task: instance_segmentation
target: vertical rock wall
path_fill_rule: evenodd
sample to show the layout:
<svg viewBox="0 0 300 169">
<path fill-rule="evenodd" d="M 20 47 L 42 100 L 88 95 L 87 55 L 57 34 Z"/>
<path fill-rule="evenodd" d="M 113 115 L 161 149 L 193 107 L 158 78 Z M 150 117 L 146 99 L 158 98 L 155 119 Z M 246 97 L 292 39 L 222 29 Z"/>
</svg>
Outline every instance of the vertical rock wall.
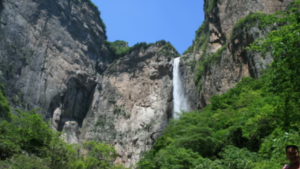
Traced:
<svg viewBox="0 0 300 169">
<path fill-rule="evenodd" d="M 250 52 L 244 49 L 258 37 L 264 37 L 270 29 L 261 29 L 258 24 L 254 24 L 244 23 L 239 27 L 238 32 L 232 32 L 234 26 L 240 19 L 245 17 L 252 13 L 260 11 L 268 14 L 276 11 L 285 10 L 289 3 L 294 0 L 262 0 L 258 1 L 248 0 L 205 0 L 204 10 L 206 11 L 205 18 L 202 28 L 197 31 L 196 37 L 193 43 L 193 52 L 183 57 L 192 58 L 192 61 L 187 61 L 184 67 L 190 67 L 192 62 L 197 62 L 195 69 L 190 70 L 186 69 L 182 69 L 182 73 L 187 80 L 191 81 L 197 79 L 197 72 L 201 72 L 198 81 L 197 91 L 194 87 L 194 92 L 198 93 L 197 97 L 198 101 L 197 108 L 203 108 L 208 104 L 211 97 L 216 94 L 221 94 L 233 87 L 244 77 L 250 77 L 257 78 L 261 75 L 260 71 L 265 68 L 272 61 L 272 57 L 268 55 L 264 57 L 256 53 Z M 202 71 L 198 71 L 201 62 L 205 63 Z M 187 81 L 186 88 L 187 93 L 191 88 Z M 209 60 L 208 58 L 213 56 L 211 55 L 215 53 L 214 59 Z M 192 77 L 187 77 L 191 74 L 195 75 Z"/>
<path fill-rule="evenodd" d="M 132 166 L 138 161 L 142 153 L 150 149 L 157 137 L 161 135 L 172 115 L 173 108 L 172 97 L 172 58 L 177 56 L 175 51 L 169 48 L 164 49 L 166 44 L 157 43 L 135 50 L 123 57 L 118 59 L 105 47 L 105 27 L 99 15 L 99 11 L 87 0 L 38 0 L 0 0 L 0 77 L 6 88 L 6 93 L 11 104 L 15 107 L 24 109 L 41 108 L 40 113 L 47 119 L 51 120 L 53 130 L 66 131 L 61 137 L 70 143 L 79 143 L 91 139 L 107 142 L 115 146 L 119 156 L 116 162 L 123 163 L 127 166 Z M 231 36 L 231 32 L 234 25 L 239 19 L 246 16 L 251 12 L 261 11 L 267 13 L 285 9 L 292 0 L 205 0 L 206 15 L 203 28 L 197 35 L 193 45 L 193 52 L 182 56 L 181 74 L 190 105 L 192 109 L 202 108 L 208 104 L 212 95 L 223 93 L 234 86 L 243 77 L 250 76 L 256 78 L 260 75 L 260 70 L 264 69 L 272 60 L 271 56 L 263 57 L 256 53 L 249 52 L 244 49 L 258 37 L 263 37 L 269 30 L 260 28 L 254 25 L 248 28 L 242 26 L 238 32 Z M 217 51 L 219 56 L 216 61 L 204 65 L 200 80 L 196 78 L 200 63 Z M 194 85 L 200 81 L 199 86 Z"/>
<path fill-rule="evenodd" d="M 126 56 L 116 60 L 115 55 L 106 47 L 105 42 L 106 37 L 104 24 L 99 16 L 99 11 L 87 0 L 38 0 L 27 0 L 23 1 L 15 0 L 0 0 L 0 77 L 6 88 L 6 93 L 12 106 L 27 110 L 40 107 L 40 112 L 45 119 L 51 121 L 52 129 L 56 131 L 65 131 L 61 138 L 70 143 L 80 143 L 92 139 L 100 141 L 105 141 L 115 146 L 119 155 L 117 162 L 123 163 L 127 166 L 133 165 L 137 162 L 144 151 L 149 150 L 157 137 L 161 135 L 172 115 L 172 57 L 177 56 L 176 52 L 168 48 L 167 43 L 157 43 L 136 49 Z"/>
<path fill-rule="evenodd" d="M 87 116 L 84 120 L 80 137 L 81 141 L 92 139 L 101 141 L 105 141 L 114 145 L 118 154 L 118 158 L 116 162 L 125 164 L 128 167 L 134 165 L 140 158 L 143 152 L 150 150 L 156 138 L 161 135 L 172 115 L 172 58 L 158 53 L 163 46 L 156 44 L 148 47 L 136 50 L 129 54 L 112 63 L 110 67 L 105 71 L 95 92 L 93 101 Z"/>
<path fill-rule="evenodd" d="M 0 11 L 0 76 L 6 87 L 6 92 L 10 102 L 15 107 L 25 109 L 41 108 L 40 112 L 47 118 L 52 118 L 54 111 L 61 111 L 55 120 L 57 124 L 52 127 L 56 130 L 62 130 L 65 121 L 77 121 L 79 126 L 82 126 L 82 121 L 86 114 L 92 101 L 91 95 L 94 91 L 96 84 L 97 73 L 102 72 L 105 68 L 113 59 L 104 45 L 104 41 L 106 37 L 104 25 L 101 21 L 100 14 L 96 7 L 95 7 L 86 0 L 79 1 L 67 0 L 26 0 L 22 1 L 16 0 L 1 0 Z"/>
</svg>

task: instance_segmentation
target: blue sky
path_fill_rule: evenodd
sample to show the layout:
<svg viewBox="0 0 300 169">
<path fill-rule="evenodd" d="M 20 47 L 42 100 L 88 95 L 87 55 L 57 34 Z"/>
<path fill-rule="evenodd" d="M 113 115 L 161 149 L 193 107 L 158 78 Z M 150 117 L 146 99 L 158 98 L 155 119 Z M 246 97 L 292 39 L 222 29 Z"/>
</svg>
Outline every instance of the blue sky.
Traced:
<svg viewBox="0 0 300 169">
<path fill-rule="evenodd" d="M 179 53 L 182 53 L 191 45 L 195 35 L 195 32 L 202 23 L 204 19 L 203 4 L 203 0 L 137 0 L 92 0 L 101 12 L 101 17 L 105 23 L 107 28 L 108 41 L 122 40 L 127 41 L 130 47 L 131 46 L 139 42 L 143 42 L 152 43 L 164 39 L 171 42 L 175 47 Z"/>
</svg>

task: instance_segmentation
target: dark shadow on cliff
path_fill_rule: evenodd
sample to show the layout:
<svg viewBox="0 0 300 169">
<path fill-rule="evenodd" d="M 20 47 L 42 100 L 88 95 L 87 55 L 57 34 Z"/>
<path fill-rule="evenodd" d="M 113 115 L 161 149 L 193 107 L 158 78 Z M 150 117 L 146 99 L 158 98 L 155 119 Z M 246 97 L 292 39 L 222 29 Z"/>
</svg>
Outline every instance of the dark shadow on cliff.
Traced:
<svg viewBox="0 0 300 169">
<path fill-rule="evenodd" d="M 1 13 L 4 7 L 3 6 L 3 0 L 0 0 L 0 13 Z"/>
<path fill-rule="evenodd" d="M 255 64 L 253 56 L 253 54 L 249 54 L 252 52 L 246 50 L 245 48 L 249 46 L 250 44 L 254 42 L 254 37 L 250 34 L 248 33 L 246 29 L 242 28 L 237 32 L 231 40 L 231 50 L 232 58 L 235 63 L 241 64 L 248 65 L 248 69 L 249 73 L 252 78 L 258 78 L 258 73 Z"/>
<path fill-rule="evenodd" d="M 60 108 L 61 110 L 61 115 L 60 122 L 58 128 L 59 132 L 63 129 L 64 123 L 67 121 L 75 121 L 78 123 L 79 127 L 82 127 L 82 123 L 86 116 L 89 110 L 92 103 L 93 98 L 93 94 L 95 90 L 96 86 L 96 83 L 92 82 L 89 84 L 87 84 L 82 81 L 81 82 L 79 78 L 72 77 L 74 78 L 70 78 L 67 84 L 67 89 L 63 92 L 58 94 L 51 100 L 50 107 L 48 111 L 49 116 L 47 117 L 53 117 L 53 113 L 55 109 Z"/>
<path fill-rule="evenodd" d="M 223 31 L 222 32 L 220 17 L 219 19 L 218 12 L 218 8 L 214 8 L 212 12 L 209 13 L 212 15 L 208 15 L 207 20 L 210 22 L 208 23 L 213 23 L 213 24 L 216 28 L 219 31 L 217 32 L 216 32 L 213 30 L 210 31 L 210 34 L 213 34 L 218 37 L 218 39 L 212 42 L 209 43 L 219 43 L 223 45 L 226 43 L 226 37 Z"/>
</svg>

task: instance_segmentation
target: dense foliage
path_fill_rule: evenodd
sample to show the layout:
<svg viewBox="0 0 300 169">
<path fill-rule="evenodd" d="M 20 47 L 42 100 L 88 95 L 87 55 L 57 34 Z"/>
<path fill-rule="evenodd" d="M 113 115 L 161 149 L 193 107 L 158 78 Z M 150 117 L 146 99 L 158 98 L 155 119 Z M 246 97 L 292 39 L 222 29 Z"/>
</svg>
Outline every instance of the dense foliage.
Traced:
<svg viewBox="0 0 300 169">
<path fill-rule="evenodd" d="M 209 39 L 209 33 L 207 31 L 208 22 L 204 21 L 200 27 L 199 27 L 195 33 L 195 37 L 192 44 L 187 50 L 182 53 L 184 54 L 191 53 L 195 50 L 196 51 L 200 49 L 205 53 L 208 45 Z"/>
<path fill-rule="evenodd" d="M 162 46 L 162 48 L 157 52 L 161 55 L 163 55 L 169 57 L 177 57 L 180 55 L 171 43 L 164 40 L 157 41 L 156 43 L 151 43 L 147 44 L 146 42 L 141 42 L 136 44 L 131 47 L 128 46 L 127 42 L 119 40 L 113 42 L 105 41 L 105 44 L 107 47 L 116 58 L 119 58 L 131 53 L 131 52 L 142 49 L 142 48 L 145 49 L 151 46 L 152 45 Z"/>
<path fill-rule="evenodd" d="M 6 98 L 4 92 L 4 87 L 0 82 L 0 122 L 2 118 L 3 119 L 4 119 L 8 120 L 10 117 L 10 110 L 7 99 Z"/>
<path fill-rule="evenodd" d="M 189 46 L 187 50 L 182 53 L 185 54 L 192 53 L 193 51 L 197 51 L 200 49 L 202 50 L 202 54 L 204 54 L 206 53 L 206 49 L 208 45 L 209 39 L 209 34 L 208 23 L 205 19 L 201 26 L 197 29 L 195 33 L 195 37 L 191 46 Z M 206 16 L 208 16 L 210 12 L 211 12 L 213 8 L 218 2 L 218 0 L 205 0 L 204 3 L 204 11 Z"/>
<path fill-rule="evenodd" d="M 10 115 L 8 120 L 2 118 L 0 122 L 0 168 L 23 169 L 31 169 L 35 168 L 44 169 L 56 169 L 60 168 L 69 169 L 95 169 L 99 168 L 103 169 L 118 168 L 125 168 L 121 166 L 115 166 L 113 163 L 116 157 L 116 153 L 113 147 L 109 144 L 92 141 L 87 142 L 82 145 L 71 145 L 66 143 L 59 138 L 59 133 L 55 133 L 50 129 L 48 124 L 44 122 L 39 114 L 34 110 L 28 112 L 24 112 L 20 110 L 15 110 L 14 114 L 10 114 L 8 105 L 5 97 L 1 97 L 0 104 L 1 110 L 7 110 Z M 88 153 L 80 153 L 83 151 Z"/>
<path fill-rule="evenodd" d="M 272 30 L 264 39 L 259 39 L 248 48 L 251 50 L 263 53 L 270 52 L 274 59 L 271 65 L 259 79 L 245 78 L 240 82 L 236 86 L 220 96 L 213 96 L 210 101 L 212 103 L 202 110 L 183 113 L 179 119 L 172 120 L 169 124 L 163 135 L 157 140 L 152 150 L 145 154 L 143 159 L 139 161 L 138 166 L 143 169 L 166 168 L 186 169 L 187 168 L 235 169 L 244 168 L 244 169 L 263 168 L 269 169 L 282 167 L 286 160 L 284 147 L 289 144 L 300 145 L 300 75 L 300 62 L 299 58 L 300 52 L 300 12 L 299 14 L 300 1 L 298 0 L 291 4 L 288 10 L 284 12 L 279 12 L 273 15 L 263 15 L 255 16 L 249 19 L 255 19 L 259 18 L 262 26 L 272 25 L 276 24 L 277 28 Z"/>
<path fill-rule="evenodd" d="M 233 27 L 230 35 L 230 39 L 232 39 L 237 35 L 239 34 L 239 31 L 243 31 L 243 29 L 246 29 L 256 25 L 259 22 L 265 20 L 265 19 L 270 17 L 274 17 L 274 15 L 268 15 L 267 17 L 267 14 L 263 13 L 260 11 L 254 13 L 252 12 L 250 12 L 250 14 L 243 18 L 242 18 L 235 23 Z M 262 25 L 258 25 L 261 27 L 262 27 Z"/>
</svg>

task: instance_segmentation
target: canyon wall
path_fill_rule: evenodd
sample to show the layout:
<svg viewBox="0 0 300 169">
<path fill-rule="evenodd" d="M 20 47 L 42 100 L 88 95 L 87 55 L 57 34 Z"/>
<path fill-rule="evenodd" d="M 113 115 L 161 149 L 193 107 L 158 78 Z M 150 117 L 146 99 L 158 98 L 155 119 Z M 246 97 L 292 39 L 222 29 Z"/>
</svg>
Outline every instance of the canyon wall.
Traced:
<svg viewBox="0 0 300 169">
<path fill-rule="evenodd" d="M 137 48 L 121 58 L 116 56 L 109 48 L 106 43 L 106 37 L 105 26 L 100 17 L 100 13 L 95 6 L 88 1 L 58 0 L 51 1 L 45 0 L 36 1 L 32 0 L 21 1 L 15 0 L 2 0 L 0 4 L 0 78 L 6 89 L 6 94 L 12 107 L 27 110 L 39 108 L 38 113 L 42 114 L 44 119 L 51 122 L 52 129 L 56 131 L 64 131 L 61 138 L 70 143 L 80 143 L 89 140 L 105 141 L 115 146 L 119 156 L 117 162 L 123 163 L 129 166 L 137 162 L 143 151 L 149 150 L 157 137 L 161 135 L 172 115 L 172 58 L 178 56 L 177 52 L 166 42 L 162 41 Z"/>
<path fill-rule="evenodd" d="M 33 0 L 20 1 L 16 0 L 2 0 L 0 14 L 0 65 L 1 79 L 5 85 L 8 98 L 13 107 L 20 108 L 27 110 L 35 108 L 41 108 L 39 112 L 46 118 L 50 118 L 56 109 L 63 109 L 61 116 L 65 119 L 72 119 L 77 120 L 80 126 L 85 116 L 91 102 L 90 96 L 93 92 L 97 84 L 96 80 L 97 74 L 103 72 L 106 68 L 113 60 L 105 46 L 104 41 L 106 37 L 105 33 L 105 29 L 96 7 L 86 1 L 79 2 L 70 0 L 41 0 L 37 1 Z M 56 126 L 61 129 L 64 126 Z"/>
<path fill-rule="evenodd" d="M 116 162 L 125 164 L 127 167 L 132 166 L 138 161 L 144 152 L 150 150 L 156 138 L 160 136 L 172 117 L 173 109 L 173 99 L 172 70 L 173 58 L 179 56 L 169 43 L 163 41 L 136 48 L 121 57 L 115 55 L 106 42 L 105 26 L 96 7 L 87 0 L 28 0 L 24 1 L 14 0 L 0 0 L 0 77 L 5 86 L 7 96 L 12 107 L 27 110 L 38 108 L 44 119 L 51 122 L 52 129 L 56 131 L 65 131 L 61 137 L 70 143 L 81 143 L 88 140 L 95 140 L 108 142 L 116 148 L 118 155 Z M 257 53 L 250 52 L 244 49 L 256 39 L 263 36 L 273 28 L 260 28 L 257 22 L 251 23 L 246 22 L 237 27 L 236 22 L 254 12 L 261 11 L 265 13 L 272 13 L 278 10 L 284 10 L 292 0 L 206 0 L 204 8 L 206 13 L 204 22 L 197 32 L 191 50 L 181 57 L 180 74 L 191 109 L 195 110 L 206 106 L 213 95 L 223 93 L 234 86 L 244 77 L 251 77 L 258 78 L 263 70 L 272 60 L 271 55 L 262 56 Z"/>
<path fill-rule="evenodd" d="M 165 56 L 160 53 L 164 45 L 158 43 L 136 50 L 129 54 L 113 62 L 100 78 L 100 82 L 97 86 L 93 96 L 93 101 L 86 118 L 84 119 L 80 137 L 82 141 L 89 139 L 104 141 L 111 143 L 115 146 L 118 154 L 117 162 L 124 163 L 128 167 L 136 163 L 144 151 L 150 150 L 156 138 L 161 135 L 167 125 L 169 120 L 172 116 L 173 105 L 172 100 L 172 58 L 169 56 Z"/>
<path fill-rule="evenodd" d="M 183 64 L 186 68 L 182 70 L 183 78 L 188 79 L 185 84 L 187 93 L 194 93 L 190 91 L 192 89 L 190 81 L 194 81 L 198 86 L 192 90 L 197 94 L 197 108 L 203 108 L 208 104 L 211 97 L 216 94 L 221 94 L 233 87 L 244 77 L 249 77 L 258 78 L 261 74 L 261 70 L 265 69 L 272 61 L 272 57 L 268 54 L 264 56 L 254 52 L 247 51 L 245 48 L 256 39 L 264 36 L 273 29 L 271 27 L 261 28 L 258 22 L 254 19 L 249 19 L 251 15 L 258 18 L 263 13 L 270 14 L 278 11 L 285 10 L 288 4 L 294 0 L 263 0 L 259 1 L 245 0 L 206 0 L 204 4 L 205 19 L 202 25 L 196 32 L 196 36 L 190 49 L 183 57 L 185 61 Z"/>
</svg>

